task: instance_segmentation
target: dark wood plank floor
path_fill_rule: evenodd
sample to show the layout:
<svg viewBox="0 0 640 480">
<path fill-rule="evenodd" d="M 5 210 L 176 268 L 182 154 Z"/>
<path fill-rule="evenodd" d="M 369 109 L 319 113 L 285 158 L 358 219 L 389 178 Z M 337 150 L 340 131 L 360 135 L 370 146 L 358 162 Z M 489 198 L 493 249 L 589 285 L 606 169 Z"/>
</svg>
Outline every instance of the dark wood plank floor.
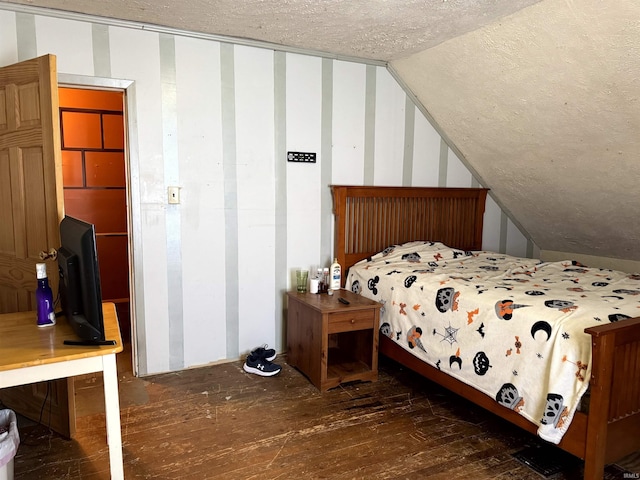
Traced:
<svg viewBox="0 0 640 480">
<path fill-rule="evenodd" d="M 381 359 L 380 380 L 374 383 L 357 383 L 336 388 L 321 394 L 297 371 L 287 365 L 285 357 L 277 357 L 284 369 L 277 377 L 265 378 L 243 372 L 241 361 L 145 378 L 136 378 L 131 375 L 130 358 L 125 352 L 119 359 L 122 431 L 126 479 L 401 479 L 541 479 L 539 475 L 513 458 L 510 454 L 536 442 L 536 438 L 387 360 Z M 101 375 L 83 377 L 76 380 L 78 421 L 76 438 L 71 441 L 60 438 L 41 425 L 20 427 L 22 442 L 15 460 L 15 479 L 109 479 Z M 557 475 L 553 479 L 581 478 L 580 466 Z"/>
</svg>

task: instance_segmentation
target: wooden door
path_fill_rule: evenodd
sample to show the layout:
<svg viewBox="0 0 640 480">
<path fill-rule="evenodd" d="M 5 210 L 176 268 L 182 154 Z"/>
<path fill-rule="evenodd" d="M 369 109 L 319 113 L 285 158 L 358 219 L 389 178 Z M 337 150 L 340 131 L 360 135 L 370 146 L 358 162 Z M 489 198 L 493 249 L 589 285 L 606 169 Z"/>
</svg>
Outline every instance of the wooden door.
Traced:
<svg viewBox="0 0 640 480">
<path fill-rule="evenodd" d="M 63 214 L 63 200 L 56 57 L 51 54 L 0 69 L 0 313 L 35 310 L 35 264 L 42 261 L 40 254 L 60 245 L 59 224 Z M 75 409 L 73 403 L 73 380 L 63 380 L 0 390 L 0 399 L 4 405 L 33 420 L 39 421 L 69 438 L 75 431 Z M 58 290 L 58 271 L 56 262 L 50 259 L 47 263 L 48 276 L 55 296 Z"/>
</svg>

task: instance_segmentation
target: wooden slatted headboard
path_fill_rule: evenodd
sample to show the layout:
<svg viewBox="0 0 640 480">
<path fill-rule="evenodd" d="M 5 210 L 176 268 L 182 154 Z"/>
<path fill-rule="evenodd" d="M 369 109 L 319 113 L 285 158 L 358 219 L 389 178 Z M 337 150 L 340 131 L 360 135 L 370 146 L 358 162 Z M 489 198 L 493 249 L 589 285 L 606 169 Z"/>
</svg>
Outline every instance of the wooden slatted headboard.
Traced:
<svg viewBox="0 0 640 480">
<path fill-rule="evenodd" d="M 451 247 L 466 250 L 482 250 L 483 217 L 488 189 L 481 188 L 384 187 L 331 185 L 335 219 L 334 255 L 343 268 L 343 284 L 348 270 L 353 264 L 378 252 L 391 245 L 417 240 L 439 241 Z"/>
</svg>

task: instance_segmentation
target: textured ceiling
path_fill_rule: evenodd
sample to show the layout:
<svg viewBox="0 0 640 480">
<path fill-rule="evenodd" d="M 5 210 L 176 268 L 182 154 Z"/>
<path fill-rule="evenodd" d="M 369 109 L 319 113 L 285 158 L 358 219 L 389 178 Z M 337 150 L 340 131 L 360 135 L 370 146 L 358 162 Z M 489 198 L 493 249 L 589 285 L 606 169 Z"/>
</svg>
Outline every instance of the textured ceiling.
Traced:
<svg viewBox="0 0 640 480">
<path fill-rule="evenodd" d="M 599 0 L 565 1 L 545 0 L 503 20 L 391 63 L 392 67 L 414 92 L 439 125 L 497 197 L 541 249 L 640 261 L 640 44 L 640 2 L 603 2 Z"/>
<path fill-rule="evenodd" d="M 72 0 L 13 0 L 20 3 L 212 34 L 257 40 L 336 55 L 389 62 L 390 66 L 411 90 L 498 201 L 541 249 L 640 261 L 640 187 L 640 1 L 604 2 L 600 0 L 213 0 L 111 0 L 107 2 Z"/>
<path fill-rule="evenodd" d="M 257 40 L 342 55 L 386 61 L 425 49 L 499 19 L 539 0 L 179 0 L 111 0 L 107 1 L 75 0 L 14 0 L 9 2 L 84 13 L 199 32 Z"/>
</svg>

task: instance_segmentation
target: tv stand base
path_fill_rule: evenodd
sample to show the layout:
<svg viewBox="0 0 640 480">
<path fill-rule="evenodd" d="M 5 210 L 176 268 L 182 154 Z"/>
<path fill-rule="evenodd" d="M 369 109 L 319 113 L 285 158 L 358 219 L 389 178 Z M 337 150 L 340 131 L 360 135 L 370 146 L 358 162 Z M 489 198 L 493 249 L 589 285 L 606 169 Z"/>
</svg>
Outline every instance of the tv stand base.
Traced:
<svg viewBox="0 0 640 480">
<path fill-rule="evenodd" d="M 114 340 L 106 340 L 102 341 L 82 340 L 77 341 L 73 340 L 64 340 L 64 345 L 85 346 L 98 346 L 115 345 L 118 343 Z"/>
</svg>

